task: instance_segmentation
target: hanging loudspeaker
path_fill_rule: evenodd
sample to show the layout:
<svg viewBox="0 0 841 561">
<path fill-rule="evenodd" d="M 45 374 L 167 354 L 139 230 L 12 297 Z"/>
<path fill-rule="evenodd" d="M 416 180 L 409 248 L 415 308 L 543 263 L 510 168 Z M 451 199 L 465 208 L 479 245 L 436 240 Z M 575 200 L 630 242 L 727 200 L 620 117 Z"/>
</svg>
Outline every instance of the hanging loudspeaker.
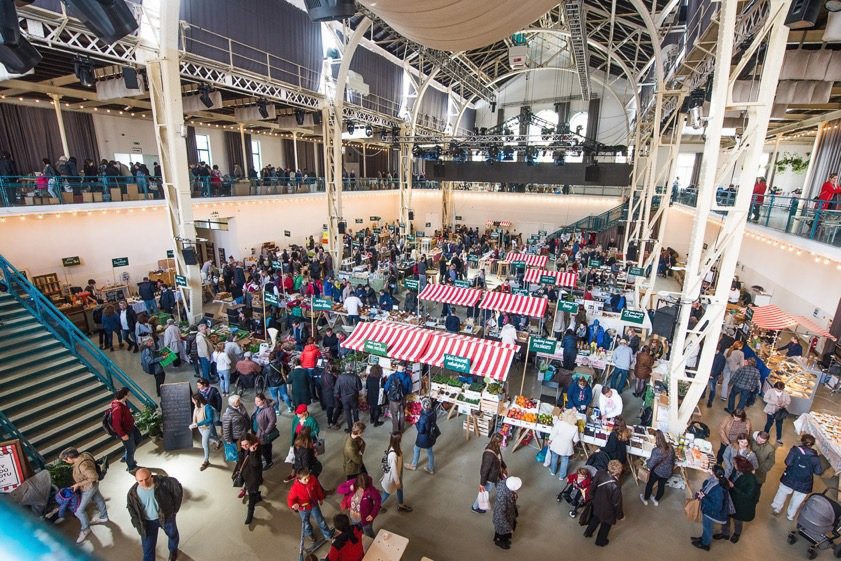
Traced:
<svg viewBox="0 0 841 561">
<path fill-rule="evenodd" d="M 346 222 L 342 221 L 341 220 L 338 224 L 338 233 L 341 234 L 345 234 L 346 232 Z"/>
<path fill-rule="evenodd" d="M 184 259 L 186 265 L 197 265 L 198 263 L 197 255 L 196 251 L 194 247 L 186 247 L 182 249 L 182 255 Z"/>
<path fill-rule="evenodd" d="M 139 85 L 138 81 L 137 72 L 135 68 L 128 66 L 123 67 L 122 74 L 125 86 L 129 89 L 139 89 Z"/>
<path fill-rule="evenodd" d="M 409 210 L 408 213 L 408 219 L 410 220 L 414 220 L 414 212 L 413 210 Z"/>
</svg>

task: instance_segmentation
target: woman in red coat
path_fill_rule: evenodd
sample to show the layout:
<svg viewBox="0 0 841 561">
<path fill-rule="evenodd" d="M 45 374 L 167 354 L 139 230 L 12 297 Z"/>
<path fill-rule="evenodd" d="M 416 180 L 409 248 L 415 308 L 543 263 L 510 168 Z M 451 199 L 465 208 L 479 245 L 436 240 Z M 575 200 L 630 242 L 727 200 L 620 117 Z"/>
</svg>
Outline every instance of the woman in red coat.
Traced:
<svg viewBox="0 0 841 561">
<path fill-rule="evenodd" d="M 327 561 L 361 561 L 365 555 L 361 539 L 362 533 L 358 526 L 351 526 L 348 516 L 344 514 L 336 514 L 333 519 L 336 535 L 333 539 L 330 549 L 327 556 Z"/>
<path fill-rule="evenodd" d="M 838 174 L 831 174 L 827 180 L 822 186 L 818 198 L 819 199 L 818 208 L 823 209 L 831 208 L 830 204 L 835 196 L 841 193 L 841 188 L 838 184 Z"/>
</svg>

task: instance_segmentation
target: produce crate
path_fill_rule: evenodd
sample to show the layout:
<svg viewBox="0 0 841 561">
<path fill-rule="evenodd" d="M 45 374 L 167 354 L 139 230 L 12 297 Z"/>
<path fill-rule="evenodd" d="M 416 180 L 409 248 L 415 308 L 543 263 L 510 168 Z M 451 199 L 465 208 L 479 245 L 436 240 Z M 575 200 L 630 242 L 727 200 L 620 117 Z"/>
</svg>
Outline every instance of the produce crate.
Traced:
<svg viewBox="0 0 841 561">
<path fill-rule="evenodd" d="M 549 434 L 552 430 L 552 426 L 539 424 L 536 424 L 536 430 L 539 432 Z"/>
<path fill-rule="evenodd" d="M 476 422 L 480 436 L 489 437 L 492 426 L 493 426 L 492 417 L 488 417 L 481 415 L 476 417 Z M 463 429 L 468 431 L 468 422 L 466 419 L 463 423 Z"/>
<path fill-rule="evenodd" d="M 503 394 L 496 394 L 490 393 L 487 391 L 483 391 L 482 394 L 482 399 L 488 401 L 494 401 L 499 402 L 503 398 Z"/>
<path fill-rule="evenodd" d="M 467 389 L 465 389 L 464 393 L 465 397 L 469 398 L 470 399 L 481 400 L 483 395 L 483 392 L 479 392 Z"/>
<path fill-rule="evenodd" d="M 523 421 L 518 419 L 514 419 L 507 417 L 503 418 L 503 423 L 508 424 L 512 426 L 531 429 L 535 429 L 535 423 L 531 423 Z"/>
<path fill-rule="evenodd" d="M 484 398 L 483 394 L 483 398 L 480 404 L 482 412 L 492 415 L 496 415 L 501 413 L 505 406 L 499 401 L 488 400 Z"/>
</svg>

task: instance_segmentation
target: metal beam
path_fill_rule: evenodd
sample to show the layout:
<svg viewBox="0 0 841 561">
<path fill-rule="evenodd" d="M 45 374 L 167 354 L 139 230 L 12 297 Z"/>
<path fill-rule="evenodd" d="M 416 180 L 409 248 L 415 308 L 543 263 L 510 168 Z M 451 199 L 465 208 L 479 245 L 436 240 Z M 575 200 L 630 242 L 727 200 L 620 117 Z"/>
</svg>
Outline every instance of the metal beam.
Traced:
<svg viewBox="0 0 841 561">
<path fill-rule="evenodd" d="M 586 31 L 586 14 L 583 8 L 583 0 L 568 0 L 564 3 L 566 23 L 570 33 L 570 37 L 573 55 L 577 71 L 581 93 L 583 99 L 589 101 L 591 94 L 590 81 L 589 54 L 587 50 Z"/>
</svg>

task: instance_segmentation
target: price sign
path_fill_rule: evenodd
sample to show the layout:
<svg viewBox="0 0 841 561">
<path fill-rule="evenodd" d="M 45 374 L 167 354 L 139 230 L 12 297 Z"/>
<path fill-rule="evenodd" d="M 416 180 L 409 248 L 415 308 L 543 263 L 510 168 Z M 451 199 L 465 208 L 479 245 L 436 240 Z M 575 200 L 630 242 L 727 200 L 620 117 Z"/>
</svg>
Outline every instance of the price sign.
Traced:
<svg viewBox="0 0 841 561">
<path fill-rule="evenodd" d="M 287 237 L 291 237 L 291 232 L 287 230 L 284 231 L 284 236 Z"/>
<path fill-rule="evenodd" d="M 598 259 L 591 258 L 588 263 L 589 268 L 590 267 L 601 267 L 602 265 L 602 261 Z"/>
<path fill-rule="evenodd" d="M 644 325 L 645 312 L 641 311 L 634 310 L 624 309 L 621 313 L 620 319 L 625 322 L 632 323 L 639 325 Z"/>
<path fill-rule="evenodd" d="M 174 250 L 167 250 L 166 255 L 167 258 L 173 258 L 175 257 L 174 252 Z"/>
<path fill-rule="evenodd" d="M 529 293 L 527 289 L 513 289 L 513 294 L 518 295 L 525 296 L 529 296 Z"/>
<path fill-rule="evenodd" d="M 645 273 L 643 268 L 639 267 L 630 267 L 628 271 L 628 274 L 634 276 L 645 276 Z"/>
<path fill-rule="evenodd" d="M 328 298 L 314 298 L 312 304 L 312 309 L 316 311 L 331 311 L 333 308 L 333 303 L 332 299 Z"/>
<path fill-rule="evenodd" d="M 72 257 L 68 257 L 62 258 L 62 265 L 65 267 L 75 266 L 81 264 L 80 257 L 78 256 L 74 256 Z"/>
<path fill-rule="evenodd" d="M 282 265 L 280 261 L 276 260 L 272 260 L 271 264 L 274 269 L 281 269 L 282 267 Z"/>
<path fill-rule="evenodd" d="M 187 287 L 188 283 L 186 277 L 182 275 L 175 275 L 175 283 L 176 287 Z"/>
<path fill-rule="evenodd" d="M 558 300 L 558 310 L 561 312 L 566 312 L 574 315 L 578 313 L 579 308 L 579 304 L 570 301 Z"/>
<path fill-rule="evenodd" d="M 418 290 L 419 286 L 419 281 L 414 279 L 404 279 L 403 284 L 405 289 L 410 290 Z"/>
<path fill-rule="evenodd" d="M 557 341 L 553 339 L 536 337 L 531 337 L 529 345 L 529 352 L 539 352 L 549 354 L 555 354 L 557 343 Z"/>
<path fill-rule="evenodd" d="M 468 281 L 464 280 L 455 280 L 454 282 L 454 286 L 462 288 L 468 288 L 470 287 L 470 283 Z"/>
<path fill-rule="evenodd" d="M 471 361 L 467 358 L 445 353 L 443 359 L 443 366 L 448 369 L 456 372 L 468 374 L 470 373 Z"/>
<path fill-rule="evenodd" d="M 557 281 L 557 277 L 553 275 L 541 275 L 540 278 L 540 283 L 543 284 L 551 285 L 555 285 Z"/>
<path fill-rule="evenodd" d="M 361 218 L 357 218 L 356 220 L 355 218 L 355 223 L 358 224 L 363 224 L 364 220 Z"/>
<path fill-rule="evenodd" d="M 372 222 L 376 222 L 382 219 L 378 216 L 370 216 L 369 219 Z"/>
<path fill-rule="evenodd" d="M 753 307 L 749 306 L 745 308 L 745 317 L 747 322 L 751 322 L 754 315 L 754 311 Z"/>
<path fill-rule="evenodd" d="M 278 305 L 278 296 L 271 292 L 264 292 L 263 296 L 264 298 L 264 303 L 267 305 Z"/>
<path fill-rule="evenodd" d="M 432 223 L 430 222 L 426 222 L 425 225 L 426 228 L 430 228 L 432 227 Z"/>
<path fill-rule="evenodd" d="M 119 258 L 113 258 L 112 261 L 112 266 L 113 268 L 120 267 L 124 267 L 129 265 L 129 258 L 127 257 L 123 257 Z"/>
<path fill-rule="evenodd" d="M 380 356 L 387 356 L 388 349 L 386 343 L 368 340 L 364 345 L 363 350 L 368 353 Z"/>
</svg>

